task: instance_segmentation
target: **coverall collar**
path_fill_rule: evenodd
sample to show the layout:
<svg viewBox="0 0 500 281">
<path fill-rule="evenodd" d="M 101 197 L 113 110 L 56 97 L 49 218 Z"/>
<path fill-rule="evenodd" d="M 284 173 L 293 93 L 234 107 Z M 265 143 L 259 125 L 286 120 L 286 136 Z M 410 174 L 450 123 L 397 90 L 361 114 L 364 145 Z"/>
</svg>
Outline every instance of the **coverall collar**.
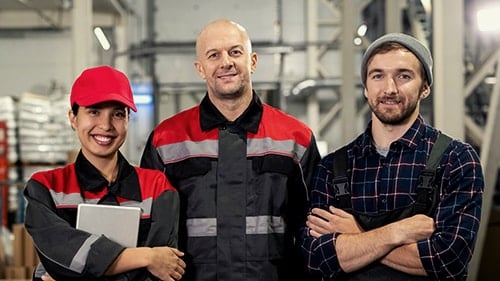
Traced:
<svg viewBox="0 0 500 281">
<path fill-rule="evenodd" d="M 262 103 L 254 90 L 252 100 L 250 104 L 243 114 L 234 121 L 234 123 L 242 128 L 246 131 L 253 133 L 257 133 L 260 122 L 262 116 L 263 108 Z M 229 122 L 212 103 L 208 97 L 207 93 L 200 104 L 200 124 L 203 131 L 207 131 L 217 127 L 228 123 Z"/>
<path fill-rule="evenodd" d="M 106 187 L 114 189 L 114 194 L 120 197 L 140 202 L 142 198 L 139 185 L 138 177 L 133 166 L 131 166 L 121 153 L 122 152 L 118 151 L 118 175 L 116 181 L 110 186 L 108 182 L 90 162 L 88 161 L 80 150 L 80 151 L 75 161 L 75 169 L 78 182 L 82 191 L 96 192 L 100 191 Z"/>
</svg>

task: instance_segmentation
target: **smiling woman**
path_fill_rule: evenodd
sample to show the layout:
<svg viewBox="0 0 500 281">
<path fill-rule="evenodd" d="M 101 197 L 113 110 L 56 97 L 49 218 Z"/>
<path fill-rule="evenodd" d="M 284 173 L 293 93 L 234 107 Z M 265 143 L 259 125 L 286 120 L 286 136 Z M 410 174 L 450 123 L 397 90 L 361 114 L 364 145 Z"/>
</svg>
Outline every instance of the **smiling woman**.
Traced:
<svg viewBox="0 0 500 281">
<path fill-rule="evenodd" d="M 149 280 L 154 276 L 162 280 L 179 279 L 183 276 L 185 264 L 182 259 L 183 253 L 176 249 L 179 205 L 179 196 L 163 173 L 132 166 L 119 151 L 127 136 L 130 110 L 137 111 L 128 78 L 120 71 L 108 66 L 99 66 L 84 70 L 74 82 L 71 90 L 70 101 L 71 109 L 68 114 L 71 125 L 77 133 L 81 148 L 74 162 L 61 168 L 33 173 L 23 192 L 27 201 L 25 225 L 35 244 L 41 261 L 33 275 L 34 280 L 52 278 L 56 280 Z M 75 228 L 77 217 L 77 207 L 83 203 L 90 204 L 119 205 L 138 208 L 142 210 L 136 242 L 137 247 L 125 246 L 107 236 Z"/>
</svg>

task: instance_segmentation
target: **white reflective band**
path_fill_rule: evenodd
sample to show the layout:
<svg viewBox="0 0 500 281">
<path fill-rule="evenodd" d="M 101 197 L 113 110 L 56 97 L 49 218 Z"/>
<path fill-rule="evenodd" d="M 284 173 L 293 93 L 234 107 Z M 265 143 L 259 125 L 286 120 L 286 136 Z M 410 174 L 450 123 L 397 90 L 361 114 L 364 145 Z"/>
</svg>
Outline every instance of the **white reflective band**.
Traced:
<svg viewBox="0 0 500 281">
<path fill-rule="evenodd" d="M 188 237 L 203 237 L 216 236 L 217 234 L 216 219 L 214 218 L 195 218 L 191 219 L 187 219 L 186 221 L 187 233 Z"/>
<path fill-rule="evenodd" d="M 254 216 L 252 217 L 246 217 L 246 234 L 260 234 L 281 233 L 285 233 L 285 224 L 282 218 L 275 216 Z"/>
<path fill-rule="evenodd" d="M 249 235 L 260 234 L 283 233 L 285 232 L 285 224 L 282 218 L 277 216 L 253 216 L 249 217 L 246 217 L 246 234 Z M 217 222 L 216 218 L 195 218 L 191 219 L 187 219 L 186 224 L 188 237 L 212 237 L 217 235 Z"/>
<path fill-rule="evenodd" d="M 78 251 L 74 256 L 69 267 L 70 270 L 80 273 L 82 273 L 85 267 L 88 255 L 92 244 L 100 238 L 100 235 L 95 235 L 93 234 L 87 238 L 81 246 Z"/>
<path fill-rule="evenodd" d="M 186 140 L 186 141 L 163 145 L 157 148 L 158 151 L 164 163 L 165 164 L 178 162 L 190 158 L 203 157 L 218 158 L 218 140 L 206 140 L 195 142 Z M 270 155 L 280 155 L 292 158 L 296 161 L 300 161 L 308 148 L 301 145 L 292 139 L 282 140 L 277 140 L 270 138 L 249 138 L 247 141 L 247 157 Z"/>
</svg>

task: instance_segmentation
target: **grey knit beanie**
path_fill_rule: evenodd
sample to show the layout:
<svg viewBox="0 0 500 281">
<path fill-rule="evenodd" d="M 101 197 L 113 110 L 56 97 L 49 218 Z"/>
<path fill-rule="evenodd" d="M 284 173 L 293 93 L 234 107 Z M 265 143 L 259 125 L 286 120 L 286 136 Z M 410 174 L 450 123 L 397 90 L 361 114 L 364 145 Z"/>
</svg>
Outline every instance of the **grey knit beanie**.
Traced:
<svg viewBox="0 0 500 281">
<path fill-rule="evenodd" d="M 367 69 L 367 65 L 368 61 L 372 55 L 374 50 L 383 44 L 389 42 L 395 42 L 401 44 L 414 54 L 419 60 L 423 66 L 427 81 L 429 85 L 432 85 L 433 79 L 432 69 L 433 61 L 432 56 L 428 48 L 415 38 L 411 36 L 401 33 L 389 33 L 377 39 L 371 43 L 365 52 L 362 58 L 361 69 L 361 75 L 363 86 L 366 87 Z"/>
</svg>

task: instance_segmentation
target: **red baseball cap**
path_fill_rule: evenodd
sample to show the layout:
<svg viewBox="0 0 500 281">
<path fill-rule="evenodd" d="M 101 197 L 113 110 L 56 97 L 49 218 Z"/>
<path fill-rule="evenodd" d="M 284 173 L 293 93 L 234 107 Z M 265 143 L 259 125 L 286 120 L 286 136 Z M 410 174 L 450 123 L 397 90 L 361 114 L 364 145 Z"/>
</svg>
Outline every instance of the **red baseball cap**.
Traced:
<svg viewBox="0 0 500 281">
<path fill-rule="evenodd" d="M 72 86 L 70 98 L 70 104 L 72 107 L 75 103 L 81 106 L 88 106 L 107 101 L 116 101 L 121 103 L 133 110 L 135 113 L 137 110 L 133 98 L 133 96 L 129 81 L 127 77 L 124 73 L 109 66 L 99 66 L 85 69 L 75 81 Z"/>
</svg>

